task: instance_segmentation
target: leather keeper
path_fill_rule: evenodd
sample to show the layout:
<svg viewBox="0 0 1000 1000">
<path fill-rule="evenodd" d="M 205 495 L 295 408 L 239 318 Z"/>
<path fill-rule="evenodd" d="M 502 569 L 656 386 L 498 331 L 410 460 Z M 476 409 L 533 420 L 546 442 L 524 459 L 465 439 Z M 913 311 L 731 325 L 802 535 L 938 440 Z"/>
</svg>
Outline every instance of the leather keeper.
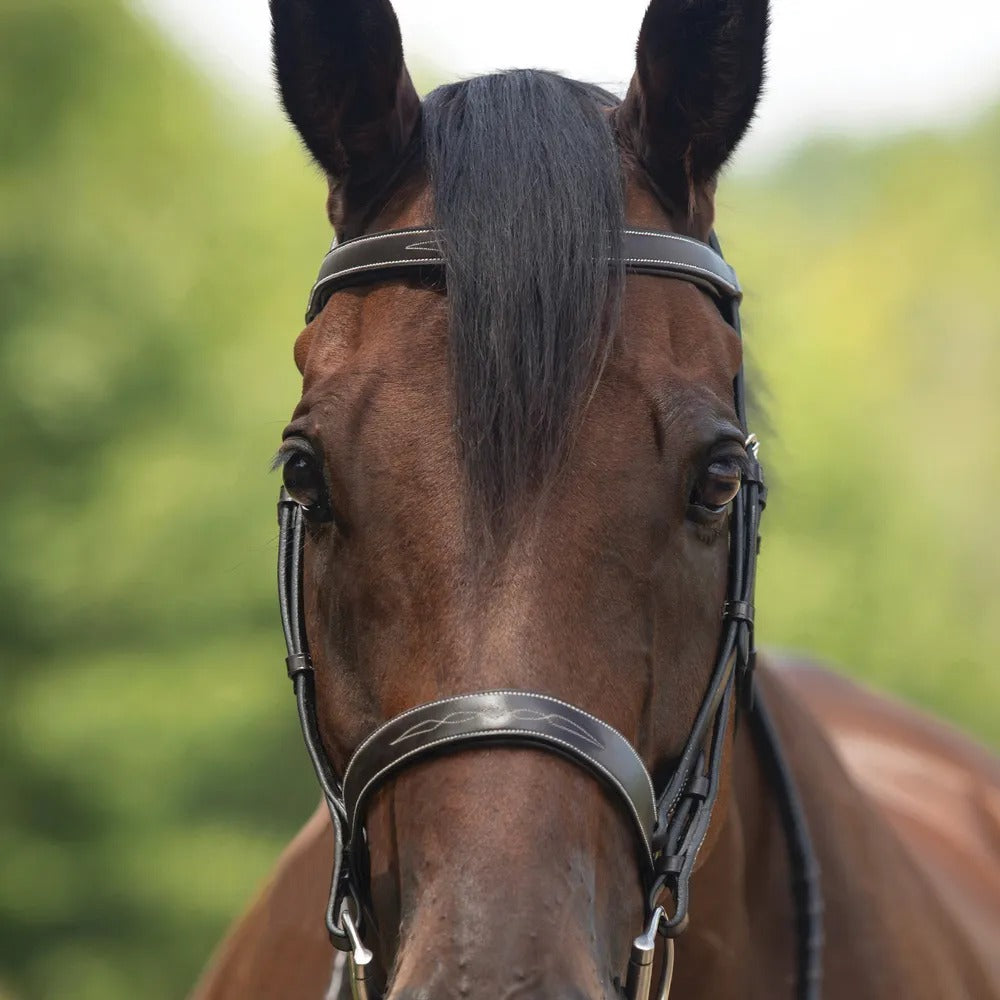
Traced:
<svg viewBox="0 0 1000 1000">
<path fill-rule="evenodd" d="M 744 621 L 752 625 L 754 621 L 754 606 L 751 602 L 741 601 L 727 601 L 724 606 L 723 613 L 723 617 L 731 620 Z"/>
<path fill-rule="evenodd" d="M 711 785 L 710 779 L 704 775 L 699 775 L 690 782 L 684 793 L 685 797 L 695 798 L 701 801 L 707 800 Z"/>
</svg>

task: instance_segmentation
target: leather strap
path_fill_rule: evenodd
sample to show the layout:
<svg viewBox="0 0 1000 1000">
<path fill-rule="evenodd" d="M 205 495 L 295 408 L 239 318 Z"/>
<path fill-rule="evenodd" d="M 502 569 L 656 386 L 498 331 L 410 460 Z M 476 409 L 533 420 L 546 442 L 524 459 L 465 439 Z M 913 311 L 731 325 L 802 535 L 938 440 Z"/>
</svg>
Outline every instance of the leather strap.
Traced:
<svg viewBox="0 0 1000 1000">
<path fill-rule="evenodd" d="M 414 278 L 440 282 L 447 265 L 440 234 L 432 228 L 411 228 L 363 236 L 334 245 L 325 257 L 310 295 L 306 316 L 307 324 L 315 318 L 335 291 L 380 280 Z M 628 273 L 679 278 L 696 284 L 720 300 L 739 301 L 742 294 L 735 272 L 715 249 L 704 243 L 676 234 L 644 230 L 624 229 L 621 261 Z"/>
<path fill-rule="evenodd" d="M 514 691 L 492 691 L 453 697 L 425 704 L 396 716 L 372 733 L 358 748 L 344 772 L 343 795 L 348 817 L 348 842 L 353 842 L 363 821 L 365 803 L 372 792 L 400 768 L 430 754 L 452 748 L 466 750 L 471 743 L 533 746 L 560 754 L 584 766 L 611 787 L 626 804 L 639 833 L 649 866 L 653 866 L 651 839 L 657 816 L 652 782 L 634 747 L 616 729 L 573 705 L 542 694 Z"/>
<path fill-rule="evenodd" d="M 777 729 L 762 699 L 757 699 L 750 713 L 751 725 L 756 748 L 762 764 L 776 792 L 792 871 L 791 889 L 796 906 L 796 952 L 798 972 L 795 1000 L 820 1000 L 823 984 L 823 954 L 825 938 L 823 921 L 824 905 L 820 866 L 812 841 L 803 803 Z"/>
</svg>

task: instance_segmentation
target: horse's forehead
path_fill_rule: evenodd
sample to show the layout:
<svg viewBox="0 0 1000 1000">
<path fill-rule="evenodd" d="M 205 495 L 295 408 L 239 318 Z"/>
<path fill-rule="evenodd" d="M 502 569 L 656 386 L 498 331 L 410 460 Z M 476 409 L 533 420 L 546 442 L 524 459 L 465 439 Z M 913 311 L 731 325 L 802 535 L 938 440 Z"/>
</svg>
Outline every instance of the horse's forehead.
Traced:
<svg viewBox="0 0 1000 1000">
<path fill-rule="evenodd" d="M 325 310 L 301 336 L 296 350 L 307 391 L 335 376 L 346 375 L 351 371 L 378 368 L 388 374 L 405 373 L 410 384 L 440 387 L 448 370 L 447 303 L 441 293 L 394 282 L 355 291 L 346 291 L 332 298 Z M 656 276 L 628 276 L 618 346 L 611 356 L 610 369 L 626 371 L 633 378 L 654 383 L 680 381 L 726 395 L 741 360 L 741 343 L 708 297 L 690 283 Z"/>
<path fill-rule="evenodd" d="M 653 276 L 634 275 L 627 278 L 620 343 L 611 363 L 621 365 L 631 376 L 647 386 L 653 392 L 681 384 L 690 389 L 711 393 L 728 404 L 732 402 L 732 382 L 742 361 L 742 347 L 738 336 L 723 318 L 715 304 L 708 295 L 687 281 Z"/>
</svg>

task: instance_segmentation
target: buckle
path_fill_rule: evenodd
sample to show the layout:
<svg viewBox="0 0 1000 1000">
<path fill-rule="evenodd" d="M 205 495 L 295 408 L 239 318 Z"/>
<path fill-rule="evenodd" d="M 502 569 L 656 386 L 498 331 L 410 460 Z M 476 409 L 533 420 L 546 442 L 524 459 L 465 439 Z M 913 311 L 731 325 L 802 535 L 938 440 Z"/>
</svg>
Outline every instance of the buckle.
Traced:
<svg viewBox="0 0 1000 1000">
<path fill-rule="evenodd" d="M 368 967 L 372 961 L 374 955 L 363 943 L 359 932 L 346 906 L 341 917 L 351 948 L 347 953 L 351 980 L 352 996 L 358 1000 L 370 1000 L 371 994 L 369 990 Z"/>
</svg>

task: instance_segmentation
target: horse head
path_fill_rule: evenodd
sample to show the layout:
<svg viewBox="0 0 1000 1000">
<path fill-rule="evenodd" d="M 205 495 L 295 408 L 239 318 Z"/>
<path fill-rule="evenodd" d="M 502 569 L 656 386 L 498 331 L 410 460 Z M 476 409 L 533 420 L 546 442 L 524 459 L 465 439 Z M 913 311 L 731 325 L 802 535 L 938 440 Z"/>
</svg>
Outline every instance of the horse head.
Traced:
<svg viewBox="0 0 1000 1000">
<path fill-rule="evenodd" d="M 483 691 L 529 692 L 549 698 L 513 712 L 527 727 L 531 711 L 570 741 L 592 738 L 585 719 L 601 720 L 634 748 L 657 790 L 671 782 L 724 658 L 731 668 L 727 634 L 746 644 L 747 622 L 723 619 L 732 580 L 734 521 L 742 489 L 756 468 L 734 387 L 743 363 L 740 337 L 716 297 L 695 281 L 645 272 L 625 241 L 668 232 L 702 247 L 712 236 L 716 177 L 751 121 L 762 82 L 767 2 L 653 0 L 640 29 L 636 70 L 624 100 L 544 71 L 513 71 L 442 86 L 421 102 L 406 70 L 397 20 L 387 0 L 272 0 L 275 62 L 285 109 L 330 184 L 326 210 L 341 243 L 376 233 L 417 230 L 405 252 L 440 257 L 442 265 L 390 273 L 388 260 L 374 280 L 344 284 L 319 302 L 294 349 L 304 388 L 278 452 L 289 496 L 304 512 L 301 577 L 319 746 L 332 774 L 344 775 L 356 750 L 387 721 L 423 705 L 418 736 L 464 723 L 470 705 L 445 701 Z M 409 761 L 372 787 L 363 811 L 365 944 L 375 952 L 376 978 L 393 1000 L 451 996 L 600 999 L 619 995 L 632 940 L 648 920 L 648 852 L 620 795 L 571 757 L 551 753 L 549 747 L 491 738 Z M 731 841 L 731 742 L 704 726 L 696 757 L 717 756 L 713 812 L 689 861 L 696 874 Z M 720 708 L 723 731 L 735 708 L 727 687 Z"/>
</svg>

